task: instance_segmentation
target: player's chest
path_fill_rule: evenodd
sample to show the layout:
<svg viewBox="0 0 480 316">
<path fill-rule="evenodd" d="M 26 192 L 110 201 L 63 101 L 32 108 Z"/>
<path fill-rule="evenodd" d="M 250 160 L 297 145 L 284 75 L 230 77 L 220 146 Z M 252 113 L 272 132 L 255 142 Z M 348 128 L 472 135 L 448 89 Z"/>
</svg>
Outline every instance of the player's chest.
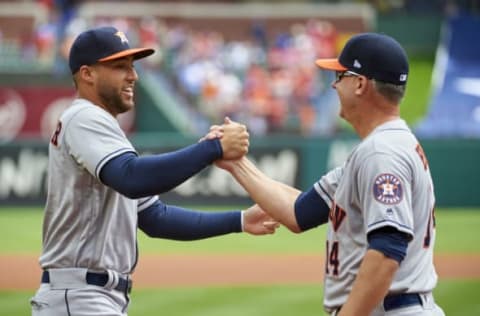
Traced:
<svg viewBox="0 0 480 316">
<path fill-rule="evenodd" d="M 358 190 L 358 183 L 354 171 L 349 168 L 345 168 L 344 173 L 341 180 L 339 181 L 337 189 L 334 195 L 334 202 L 329 213 L 329 221 L 333 232 L 347 231 L 356 232 L 356 233 L 361 232 L 364 226 Z"/>
<path fill-rule="evenodd" d="M 352 165 L 347 162 L 344 169 L 343 174 L 339 181 L 334 195 L 334 199 L 337 205 L 342 208 L 346 209 L 353 203 L 358 202 L 358 181 L 357 172 L 353 165 Z"/>
</svg>

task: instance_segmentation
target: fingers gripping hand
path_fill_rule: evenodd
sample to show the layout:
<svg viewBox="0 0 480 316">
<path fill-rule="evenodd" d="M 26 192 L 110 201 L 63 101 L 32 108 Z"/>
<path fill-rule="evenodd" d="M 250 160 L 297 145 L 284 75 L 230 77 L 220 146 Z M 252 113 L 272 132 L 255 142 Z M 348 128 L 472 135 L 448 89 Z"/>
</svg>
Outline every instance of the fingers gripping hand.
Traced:
<svg viewBox="0 0 480 316">
<path fill-rule="evenodd" d="M 245 125 L 232 121 L 226 116 L 224 123 L 221 128 L 223 130 L 221 139 L 220 140 L 223 152 L 223 158 L 228 160 L 241 158 L 243 156 L 248 153 L 249 141 L 249 134 Z"/>
<path fill-rule="evenodd" d="M 256 235 L 273 234 L 280 225 L 280 224 L 267 214 L 256 204 L 243 212 L 243 230 L 249 234 Z"/>
<path fill-rule="evenodd" d="M 215 161 L 215 166 L 221 169 L 223 169 L 229 172 L 231 172 L 234 168 L 237 163 L 241 162 L 242 159 L 246 159 L 245 156 L 237 160 L 232 160 L 220 159 Z"/>
<path fill-rule="evenodd" d="M 223 135 L 223 130 L 222 126 L 216 125 L 212 125 L 210 128 L 209 132 L 206 135 L 199 139 L 199 142 L 206 140 L 209 140 L 217 138 L 221 138 Z"/>
</svg>

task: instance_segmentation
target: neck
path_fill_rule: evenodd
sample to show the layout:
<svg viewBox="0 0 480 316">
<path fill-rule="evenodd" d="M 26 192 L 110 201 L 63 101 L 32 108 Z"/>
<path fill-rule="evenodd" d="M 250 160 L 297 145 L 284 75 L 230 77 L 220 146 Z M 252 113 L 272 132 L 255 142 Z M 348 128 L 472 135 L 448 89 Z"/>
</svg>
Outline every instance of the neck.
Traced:
<svg viewBox="0 0 480 316">
<path fill-rule="evenodd" d="M 353 122 L 350 122 L 357 133 L 362 140 L 369 135 L 375 128 L 387 122 L 395 120 L 400 118 L 399 108 L 397 105 L 387 104 L 378 104 L 376 105 L 370 105 L 364 108 L 367 111 L 362 111 L 361 115 L 357 115 L 357 120 Z"/>
<path fill-rule="evenodd" d="M 98 96 L 98 95 L 89 90 L 85 91 L 85 89 L 78 91 L 78 97 L 89 101 L 95 105 L 103 109 L 114 117 L 116 117 L 118 113 L 113 112 L 101 102 L 101 100 Z"/>
</svg>

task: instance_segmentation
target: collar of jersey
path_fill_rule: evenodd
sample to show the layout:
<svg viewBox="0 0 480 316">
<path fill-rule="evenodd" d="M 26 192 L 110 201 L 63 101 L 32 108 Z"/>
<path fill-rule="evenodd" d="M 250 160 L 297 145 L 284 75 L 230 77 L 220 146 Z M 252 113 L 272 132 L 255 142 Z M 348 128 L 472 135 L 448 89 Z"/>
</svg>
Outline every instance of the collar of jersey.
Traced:
<svg viewBox="0 0 480 316">
<path fill-rule="evenodd" d="M 400 118 L 394 120 L 388 121 L 378 126 L 373 130 L 371 134 L 373 134 L 381 131 L 390 130 L 403 130 L 410 131 L 409 127 L 408 126 L 404 120 Z"/>
</svg>

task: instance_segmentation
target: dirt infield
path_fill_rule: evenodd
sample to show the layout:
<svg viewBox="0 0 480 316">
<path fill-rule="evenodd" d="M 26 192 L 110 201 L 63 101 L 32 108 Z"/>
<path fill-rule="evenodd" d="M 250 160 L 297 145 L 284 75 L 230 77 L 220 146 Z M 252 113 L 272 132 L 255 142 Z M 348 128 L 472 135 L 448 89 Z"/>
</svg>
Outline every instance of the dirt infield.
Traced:
<svg viewBox="0 0 480 316">
<path fill-rule="evenodd" d="M 315 255 L 239 255 L 141 255 L 136 271 L 133 276 L 135 288 L 147 288 L 194 286 L 222 286 L 276 284 L 320 284 L 323 279 L 323 269 L 324 257 Z M 40 275 L 40 270 L 37 257 L 28 255 L 1 255 L 0 260 L 0 289 L 18 290 L 34 289 L 38 286 Z M 438 255 L 435 259 L 435 263 L 439 276 L 444 279 L 461 278 L 473 278 L 480 279 L 480 255 Z"/>
</svg>

